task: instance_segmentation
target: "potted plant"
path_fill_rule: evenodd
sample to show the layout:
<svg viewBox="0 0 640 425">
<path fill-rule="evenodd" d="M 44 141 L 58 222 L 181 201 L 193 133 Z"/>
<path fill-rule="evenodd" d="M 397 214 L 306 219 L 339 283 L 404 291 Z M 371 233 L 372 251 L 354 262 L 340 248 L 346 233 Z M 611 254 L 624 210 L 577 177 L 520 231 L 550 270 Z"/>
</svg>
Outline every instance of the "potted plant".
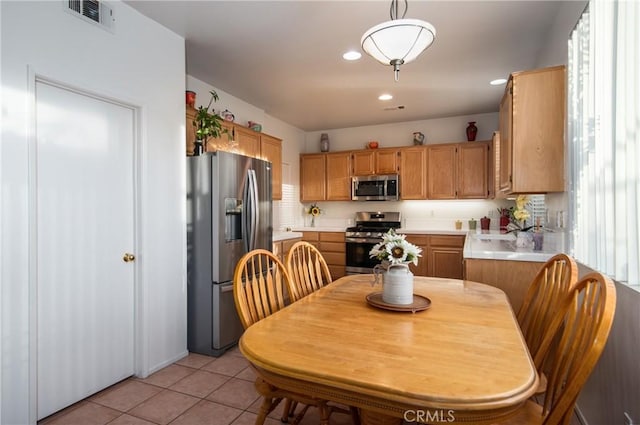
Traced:
<svg viewBox="0 0 640 425">
<path fill-rule="evenodd" d="M 197 108 L 195 118 L 192 123 L 195 130 L 196 142 L 195 141 L 194 155 L 198 155 L 202 153 L 208 139 L 212 137 L 215 138 L 219 138 L 223 134 L 228 134 L 228 131 L 222 127 L 221 123 L 222 119 L 217 115 L 212 112 L 214 111 L 208 112 L 213 102 L 217 101 L 219 98 L 215 90 L 210 90 L 211 98 L 206 108 L 202 106 Z"/>
</svg>

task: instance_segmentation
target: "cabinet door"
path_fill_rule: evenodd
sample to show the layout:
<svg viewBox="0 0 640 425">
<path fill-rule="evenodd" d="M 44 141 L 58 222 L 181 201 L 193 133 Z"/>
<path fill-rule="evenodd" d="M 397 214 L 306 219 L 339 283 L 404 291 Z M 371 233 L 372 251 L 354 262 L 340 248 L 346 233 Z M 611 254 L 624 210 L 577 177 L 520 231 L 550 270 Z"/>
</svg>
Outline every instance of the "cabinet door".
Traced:
<svg viewBox="0 0 640 425">
<path fill-rule="evenodd" d="M 326 200 L 351 200 L 351 191 L 350 162 L 351 156 L 348 152 L 326 153 Z"/>
<path fill-rule="evenodd" d="M 284 262 L 283 248 L 283 244 L 282 240 L 277 242 L 273 242 L 272 247 L 272 252 L 280 261 Z"/>
<path fill-rule="evenodd" d="M 565 190 L 564 183 L 564 145 L 565 101 L 565 70 L 564 66 L 528 71 L 514 74 L 511 100 L 512 162 L 511 174 L 512 179 L 511 190 L 515 193 L 561 192 Z"/>
<path fill-rule="evenodd" d="M 353 175 L 356 176 L 371 175 L 375 174 L 375 155 L 373 150 L 366 151 L 353 151 L 351 157 L 353 169 Z"/>
<path fill-rule="evenodd" d="M 488 186 L 490 142 L 471 142 L 458 145 L 458 176 L 457 181 L 458 185 L 457 192 L 457 197 L 465 199 L 484 199 L 488 197 L 489 193 Z"/>
<path fill-rule="evenodd" d="M 195 144 L 195 130 L 193 126 L 193 122 L 195 119 L 196 113 L 196 109 L 187 105 L 186 110 L 186 121 L 185 125 L 186 133 L 186 153 L 188 156 L 193 155 Z"/>
<path fill-rule="evenodd" d="M 428 250 L 428 276 L 437 277 L 457 279 L 462 279 L 463 275 L 463 248 L 443 247 L 435 247 L 431 246 Z"/>
<path fill-rule="evenodd" d="M 402 149 L 400 155 L 400 196 L 402 200 L 421 199 L 426 199 L 427 191 L 427 163 L 426 147 L 414 147 Z"/>
<path fill-rule="evenodd" d="M 457 168 L 456 153 L 457 145 L 437 145 L 428 147 L 428 176 L 427 180 L 428 184 L 428 199 L 456 199 L 456 182 Z"/>
<path fill-rule="evenodd" d="M 234 139 L 238 146 L 237 148 L 239 153 L 251 157 L 259 157 L 260 153 L 260 134 L 249 129 L 239 126 L 234 126 Z M 223 139 L 226 136 L 222 136 Z"/>
<path fill-rule="evenodd" d="M 222 121 L 221 124 L 223 130 L 223 134 L 218 138 L 209 138 L 207 141 L 205 151 L 209 152 L 222 151 L 226 151 L 230 152 L 234 150 L 237 146 L 236 142 L 234 139 L 234 127 L 233 123 L 226 121 Z"/>
<path fill-rule="evenodd" d="M 501 192 L 508 193 L 511 191 L 512 171 L 512 97 L 511 93 L 512 89 L 512 80 L 510 80 L 506 88 L 500 104 L 499 119 L 500 142 L 499 181 L 499 186 Z"/>
<path fill-rule="evenodd" d="M 418 259 L 418 265 L 416 266 L 411 263 L 409 267 L 412 273 L 416 276 L 427 276 L 428 269 L 427 265 L 428 261 L 427 259 L 428 249 L 428 235 L 418 235 L 406 234 L 406 240 L 411 243 L 422 249 L 421 255 Z"/>
<path fill-rule="evenodd" d="M 325 166 L 326 154 L 308 154 L 300 156 L 300 186 L 301 202 L 321 201 L 326 199 L 326 181 Z"/>
<path fill-rule="evenodd" d="M 382 175 L 389 174 L 394 174 L 398 173 L 398 151 L 394 149 L 395 150 L 380 150 L 375 152 L 375 166 L 376 174 Z"/>
<path fill-rule="evenodd" d="M 261 157 L 266 160 L 272 162 L 272 200 L 282 200 L 282 151 L 281 140 L 265 134 L 261 134 L 260 139 Z"/>
<path fill-rule="evenodd" d="M 426 256 L 427 260 L 428 276 L 448 278 L 462 279 L 463 275 L 463 249 L 465 236 L 447 235 L 429 235 L 429 245 Z"/>
</svg>

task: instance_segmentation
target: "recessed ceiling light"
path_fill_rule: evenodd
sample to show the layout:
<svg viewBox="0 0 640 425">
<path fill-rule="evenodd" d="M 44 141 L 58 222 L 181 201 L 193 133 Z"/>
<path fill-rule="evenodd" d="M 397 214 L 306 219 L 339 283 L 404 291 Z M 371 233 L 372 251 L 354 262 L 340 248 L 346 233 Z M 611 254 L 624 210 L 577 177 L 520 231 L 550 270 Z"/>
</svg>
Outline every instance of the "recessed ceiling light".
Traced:
<svg viewBox="0 0 640 425">
<path fill-rule="evenodd" d="M 499 85 L 504 84 L 508 81 L 506 79 L 502 78 L 498 79 L 497 79 L 490 81 L 491 86 L 492 85 Z"/>
<path fill-rule="evenodd" d="M 361 53 L 356 51 L 349 51 L 343 54 L 343 58 L 350 61 L 357 60 L 361 58 Z"/>
<path fill-rule="evenodd" d="M 383 94 L 379 96 L 378 99 L 384 101 L 393 99 L 393 96 L 389 94 Z"/>
</svg>

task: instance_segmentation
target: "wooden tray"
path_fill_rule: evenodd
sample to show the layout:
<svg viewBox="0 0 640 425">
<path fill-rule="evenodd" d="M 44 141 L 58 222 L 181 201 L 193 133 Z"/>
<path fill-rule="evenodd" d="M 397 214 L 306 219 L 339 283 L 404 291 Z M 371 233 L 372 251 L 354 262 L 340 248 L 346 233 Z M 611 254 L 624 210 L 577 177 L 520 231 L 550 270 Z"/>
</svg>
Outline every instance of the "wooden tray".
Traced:
<svg viewBox="0 0 640 425">
<path fill-rule="evenodd" d="M 386 310 L 401 312 L 410 312 L 414 313 L 428 309 L 431 305 L 431 300 L 428 298 L 417 294 L 413 294 L 413 303 L 404 305 L 392 304 L 384 302 L 382 298 L 382 292 L 374 292 L 366 296 L 367 303 L 374 307 Z"/>
</svg>

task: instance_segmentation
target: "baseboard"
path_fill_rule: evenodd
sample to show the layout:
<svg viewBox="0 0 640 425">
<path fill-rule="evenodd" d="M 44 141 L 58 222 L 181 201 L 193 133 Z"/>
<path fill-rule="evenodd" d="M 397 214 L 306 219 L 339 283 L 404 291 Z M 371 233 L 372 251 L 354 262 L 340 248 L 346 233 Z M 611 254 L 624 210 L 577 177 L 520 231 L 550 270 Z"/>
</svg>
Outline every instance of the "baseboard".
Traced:
<svg viewBox="0 0 640 425">
<path fill-rule="evenodd" d="M 148 373 L 145 374 L 145 376 L 141 376 L 135 375 L 139 378 L 144 379 L 155 372 L 168 366 L 185 357 L 189 354 L 189 351 L 185 349 L 184 351 L 173 357 L 165 361 L 160 363 L 149 369 Z"/>
</svg>

